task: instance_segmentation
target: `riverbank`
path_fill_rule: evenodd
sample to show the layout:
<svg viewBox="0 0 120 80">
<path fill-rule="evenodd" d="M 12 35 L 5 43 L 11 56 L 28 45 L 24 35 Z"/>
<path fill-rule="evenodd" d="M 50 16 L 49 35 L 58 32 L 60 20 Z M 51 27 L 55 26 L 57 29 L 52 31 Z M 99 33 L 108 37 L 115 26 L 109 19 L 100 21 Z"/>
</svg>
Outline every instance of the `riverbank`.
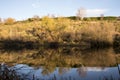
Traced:
<svg viewBox="0 0 120 80">
<path fill-rule="evenodd" d="M 35 48 L 41 46 L 55 47 L 64 46 L 78 46 L 95 47 L 100 47 L 115 46 L 120 45 L 119 39 L 120 33 L 120 21 L 116 20 L 102 20 L 92 21 L 78 20 L 61 17 L 57 18 L 51 18 L 47 16 L 42 18 L 41 19 L 41 20 L 23 21 L 12 23 L 14 24 L 0 24 L 0 46 L 4 47 L 5 49 L 6 47 L 10 48 L 14 47 L 15 48 L 20 48 L 24 47 L 29 48 Z M 118 36 L 116 36 L 117 34 Z"/>
<path fill-rule="evenodd" d="M 113 40 L 113 43 L 111 43 L 103 41 L 96 41 L 92 40 L 86 41 L 80 41 L 82 42 L 75 44 L 77 43 L 66 43 L 52 42 L 47 42 L 41 43 L 38 41 L 39 42 L 29 41 L 15 40 L 6 40 L 0 41 L 0 49 L 36 49 L 42 47 L 54 48 L 63 47 L 74 47 L 87 48 L 85 49 L 89 48 L 87 49 L 92 48 L 101 48 L 110 47 L 114 47 L 115 48 L 120 46 L 120 35 L 116 34 Z"/>
</svg>

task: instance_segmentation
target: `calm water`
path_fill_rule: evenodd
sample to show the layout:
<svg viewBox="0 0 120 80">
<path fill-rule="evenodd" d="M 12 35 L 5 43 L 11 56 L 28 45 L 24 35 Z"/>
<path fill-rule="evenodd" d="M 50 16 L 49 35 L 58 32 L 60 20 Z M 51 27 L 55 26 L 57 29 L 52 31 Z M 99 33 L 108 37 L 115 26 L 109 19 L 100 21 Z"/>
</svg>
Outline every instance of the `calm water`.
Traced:
<svg viewBox="0 0 120 80">
<path fill-rule="evenodd" d="M 44 67 L 31 67 L 27 65 L 21 64 L 19 64 L 10 68 L 16 70 L 17 74 L 22 78 L 26 80 L 26 79 L 29 80 L 34 80 L 32 79 L 41 80 L 120 80 L 120 75 L 118 67 L 120 67 L 120 66 L 116 67 L 84 67 L 72 68 L 60 67 L 56 67 L 55 70 L 51 71 L 50 71 Z M 33 77 L 34 74 L 34 79 Z"/>
<path fill-rule="evenodd" d="M 34 50 L 1 50 L 0 53 L 0 61 L 1 63 L 4 62 L 8 65 L 10 69 L 14 69 L 19 76 L 25 80 L 120 80 L 120 69 L 119 71 L 120 65 L 116 65 L 119 64 L 120 64 L 120 55 L 119 48 L 117 52 L 117 50 L 112 48 L 102 49 L 94 49 L 96 50 L 91 49 L 87 50 L 83 48 L 84 49 L 77 48 L 63 47 L 65 48 L 52 49 L 48 49 L 42 48 Z"/>
</svg>

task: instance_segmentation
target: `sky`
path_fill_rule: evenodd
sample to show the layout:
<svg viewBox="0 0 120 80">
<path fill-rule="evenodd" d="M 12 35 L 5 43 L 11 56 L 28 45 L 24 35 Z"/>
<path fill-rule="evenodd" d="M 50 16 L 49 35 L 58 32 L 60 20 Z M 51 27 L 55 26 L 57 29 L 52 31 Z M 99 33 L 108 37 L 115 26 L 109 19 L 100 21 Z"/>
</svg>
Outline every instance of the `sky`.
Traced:
<svg viewBox="0 0 120 80">
<path fill-rule="evenodd" d="M 37 15 L 41 17 L 45 16 L 49 14 L 54 14 L 56 16 L 75 16 L 77 12 L 77 10 L 81 8 L 81 7 L 85 9 L 86 11 L 86 15 L 87 17 L 92 16 L 100 16 L 100 14 L 104 14 L 104 16 L 120 16 L 120 0 L 0 0 L 0 18 L 4 19 L 10 17 L 15 18 L 17 20 L 22 20 L 33 17 L 35 15 Z"/>
</svg>

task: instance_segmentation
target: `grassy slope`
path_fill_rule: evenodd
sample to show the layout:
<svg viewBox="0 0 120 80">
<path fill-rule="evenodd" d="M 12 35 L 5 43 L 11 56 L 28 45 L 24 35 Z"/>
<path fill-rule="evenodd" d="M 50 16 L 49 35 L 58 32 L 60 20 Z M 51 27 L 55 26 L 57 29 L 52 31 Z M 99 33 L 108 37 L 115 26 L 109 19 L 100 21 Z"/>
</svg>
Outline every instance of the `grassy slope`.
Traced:
<svg viewBox="0 0 120 80">
<path fill-rule="evenodd" d="M 83 45 L 87 45 L 92 44 L 93 46 L 102 45 L 102 47 L 105 43 L 105 45 L 109 45 L 113 44 L 113 40 L 116 34 L 120 34 L 120 21 L 118 21 L 114 18 L 116 17 L 112 17 L 112 20 L 108 18 L 108 20 L 102 20 L 102 21 L 98 19 L 99 20 L 93 20 L 85 21 L 87 20 L 82 21 L 78 20 L 75 20 L 75 17 L 62 18 L 55 18 L 55 19 L 47 17 L 43 17 L 43 18 L 38 20 L 34 19 L 29 19 L 25 21 L 21 21 L 13 23 L 14 24 L 10 24 L 4 25 L 6 24 L 0 24 L 0 40 L 3 41 L 7 40 L 7 41 L 11 40 L 16 41 L 16 40 L 25 42 L 28 41 L 38 42 L 42 44 L 46 44 L 52 42 L 63 44 L 70 45 L 68 44 Z M 107 18 L 108 17 L 104 18 L 107 19 Z M 96 19 L 98 18 L 93 18 Z"/>
</svg>

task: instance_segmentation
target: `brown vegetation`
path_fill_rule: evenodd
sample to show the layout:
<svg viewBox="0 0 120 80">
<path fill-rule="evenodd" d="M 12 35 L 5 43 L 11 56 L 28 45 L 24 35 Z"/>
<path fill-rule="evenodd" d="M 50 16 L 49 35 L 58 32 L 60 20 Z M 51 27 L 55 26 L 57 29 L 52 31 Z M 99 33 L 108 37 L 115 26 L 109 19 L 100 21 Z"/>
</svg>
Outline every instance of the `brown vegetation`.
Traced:
<svg viewBox="0 0 120 80">
<path fill-rule="evenodd" d="M 12 18 L 8 18 L 4 20 L 4 23 L 7 24 L 13 24 L 15 21 L 16 20 Z"/>
<path fill-rule="evenodd" d="M 115 36 L 116 34 L 120 34 L 120 22 L 118 21 L 84 21 L 74 20 L 66 18 L 61 17 L 59 18 L 51 18 L 47 16 L 46 16 L 41 19 L 41 20 L 37 20 L 29 21 L 29 20 L 25 22 L 15 22 L 13 25 L 14 19 L 8 18 L 6 21 L 6 23 L 9 25 L 0 24 L 0 39 L 1 41 L 6 40 L 17 40 L 25 42 L 28 41 L 38 42 L 43 45 L 49 43 L 58 43 L 61 45 L 85 45 L 98 46 L 113 45 L 114 39 L 115 41 Z M 36 18 L 38 19 L 38 17 Z"/>
<path fill-rule="evenodd" d="M 7 50 L 9 51 L 4 50 L 6 51 L 2 50 L 0 53 L 1 54 L 0 57 L 0 62 L 11 63 L 16 63 L 27 64 L 37 66 L 48 66 L 46 67 L 52 66 L 53 68 L 58 67 L 79 67 L 83 65 L 88 66 L 112 66 L 116 65 L 120 63 L 119 55 L 114 53 L 115 52 L 111 49 L 107 49 L 101 50 L 103 49 L 93 50 L 89 50 L 83 49 L 76 47 L 72 48 L 68 47 L 63 47 L 65 48 L 59 48 L 55 50 L 56 49 L 48 49 L 48 48 L 46 49 L 42 48 L 35 50 L 27 50 L 13 51 Z"/>
</svg>

